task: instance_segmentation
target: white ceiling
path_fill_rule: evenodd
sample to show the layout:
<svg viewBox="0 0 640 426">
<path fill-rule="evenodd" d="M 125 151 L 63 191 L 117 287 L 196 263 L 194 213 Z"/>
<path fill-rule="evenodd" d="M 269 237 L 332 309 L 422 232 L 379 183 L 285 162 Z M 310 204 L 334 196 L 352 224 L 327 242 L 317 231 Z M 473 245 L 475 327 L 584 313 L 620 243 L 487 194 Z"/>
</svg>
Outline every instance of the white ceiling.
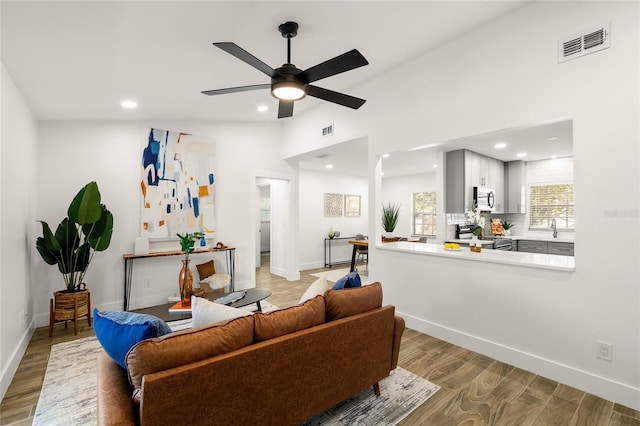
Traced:
<svg viewBox="0 0 640 426">
<path fill-rule="evenodd" d="M 213 46 L 211 42 L 226 41 L 234 42 L 274 68 L 286 62 L 286 41 L 276 29 L 280 23 L 292 19 L 300 24 L 298 36 L 292 40 L 292 62 L 302 70 L 357 47 L 371 65 L 320 81 L 317 85 L 367 99 L 371 95 L 357 88 L 359 83 L 402 64 L 414 57 L 524 5 L 526 1 L 372 1 L 336 2 L 316 1 L 250 2 L 192 1 L 0 1 L 1 60 L 39 120 L 219 120 L 276 121 L 277 103 L 267 90 L 208 97 L 199 93 L 204 90 L 270 82 L 265 75 Z M 296 103 L 294 115 L 319 103 L 317 99 L 308 98 Z M 136 100 L 140 106 L 134 111 L 122 110 L 119 102 L 129 98 Z M 258 113 L 256 109 L 261 103 L 270 106 L 268 113 Z"/>
<path fill-rule="evenodd" d="M 438 163 L 438 153 L 462 149 L 468 149 L 481 154 L 504 161 L 512 161 L 516 160 L 533 161 L 573 155 L 573 145 L 572 120 L 565 119 L 546 123 L 537 123 L 511 129 L 505 129 L 485 134 L 471 136 L 441 143 L 432 146 L 391 153 L 389 157 L 382 160 L 382 170 L 386 178 L 435 172 L 434 165 Z M 368 176 L 367 163 L 368 152 L 366 138 L 331 146 L 308 153 L 298 158 L 300 168 L 313 170 L 346 174 L 364 177 Z M 495 149 L 496 143 L 506 143 L 506 148 Z M 325 168 L 325 164 L 332 164 L 333 168 L 329 170 Z M 527 157 L 518 157 L 517 153 L 526 153 Z"/>
</svg>

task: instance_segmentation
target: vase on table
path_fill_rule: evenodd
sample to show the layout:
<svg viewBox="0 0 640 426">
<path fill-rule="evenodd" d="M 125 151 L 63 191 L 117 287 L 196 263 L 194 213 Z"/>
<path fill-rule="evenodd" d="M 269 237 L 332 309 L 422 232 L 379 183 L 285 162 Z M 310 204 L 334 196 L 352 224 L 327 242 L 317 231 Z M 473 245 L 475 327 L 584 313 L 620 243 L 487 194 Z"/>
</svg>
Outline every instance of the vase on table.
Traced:
<svg viewBox="0 0 640 426">
<path fill-rule="evenodd" d="M 179 278 L 179 283 L 180 295 L 181 301 L 183 306 L 189 306 L 193 288 L 193 275 L 190 269 L 189 264 L 190 261 L 185 259 L 186 260 L 182 260 L 183 265 L 180 271 Z"/>
</svg>

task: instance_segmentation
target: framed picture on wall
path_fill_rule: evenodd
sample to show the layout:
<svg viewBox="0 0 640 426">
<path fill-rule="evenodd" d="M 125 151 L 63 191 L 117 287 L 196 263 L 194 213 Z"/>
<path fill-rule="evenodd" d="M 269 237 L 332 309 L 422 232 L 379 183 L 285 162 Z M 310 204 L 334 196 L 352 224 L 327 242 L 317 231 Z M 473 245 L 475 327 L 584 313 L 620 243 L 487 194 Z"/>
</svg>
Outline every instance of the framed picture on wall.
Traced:
<svg viewBox="0 0 640 426">
<path fill-rule="evenodd" d="M 343 215 L 343 198 L 342 194 L 332 193 L 324 193 L 324 209 L 326 217 L 339 217 Z"/>
<path fill-rule="evenodd" d="M 344 195 L 345 215 L 347 217 L 361 217 L 361 195 Z"/>
</svg>

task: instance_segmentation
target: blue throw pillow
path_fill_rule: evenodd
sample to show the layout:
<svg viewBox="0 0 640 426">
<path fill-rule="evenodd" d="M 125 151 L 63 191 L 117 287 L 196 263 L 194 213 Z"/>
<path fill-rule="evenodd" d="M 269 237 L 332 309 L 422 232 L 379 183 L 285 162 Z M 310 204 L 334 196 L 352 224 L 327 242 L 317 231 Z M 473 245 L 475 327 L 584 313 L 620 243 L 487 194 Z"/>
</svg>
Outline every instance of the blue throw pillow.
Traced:
<svg viewBox="0 0 640 426">
<path fill-rule="evenodd" d="M 107 354 L 118 364 L 122 367 L 126 369 L 125 357 L 127 353 L 134 345 L 143 340 L 150 338 L 158 337 L 172 332 L 169 326 L 162 320 L 152 315 L 124 312 L 110 311 L 100 312 L 94 308 L 94 328 L 96 336 Z"/>
<path fill-rule="evenodd" d="M 346 288 L 361 287 L 361 280 L 357 270 L 356 270 L 337 280 L 332 288 L 334 290 L 340 290 Z"/>
</svg>

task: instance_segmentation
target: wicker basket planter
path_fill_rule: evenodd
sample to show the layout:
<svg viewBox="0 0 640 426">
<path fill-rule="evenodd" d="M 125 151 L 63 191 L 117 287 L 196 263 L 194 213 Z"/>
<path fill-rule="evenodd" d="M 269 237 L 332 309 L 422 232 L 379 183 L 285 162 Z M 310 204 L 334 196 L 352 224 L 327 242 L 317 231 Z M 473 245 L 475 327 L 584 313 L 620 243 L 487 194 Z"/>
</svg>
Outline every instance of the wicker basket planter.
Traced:
<svg viewBox="0 0 640 426">
<path fill-rule="evenodd" d="M 90 293 L 87 289 L 76 292 L 58 291 L 54 293 L 54 299 L 50 299 L 50 313 L 49 336 L 52 337 L 54 323 L 64 321 L 67 329 L 67 321 L 73 321 L 75 334 L 78 335 L 78 318 L 87 317 L 88 325 L 91 326 L 91 318 Z"/>
</svg>

